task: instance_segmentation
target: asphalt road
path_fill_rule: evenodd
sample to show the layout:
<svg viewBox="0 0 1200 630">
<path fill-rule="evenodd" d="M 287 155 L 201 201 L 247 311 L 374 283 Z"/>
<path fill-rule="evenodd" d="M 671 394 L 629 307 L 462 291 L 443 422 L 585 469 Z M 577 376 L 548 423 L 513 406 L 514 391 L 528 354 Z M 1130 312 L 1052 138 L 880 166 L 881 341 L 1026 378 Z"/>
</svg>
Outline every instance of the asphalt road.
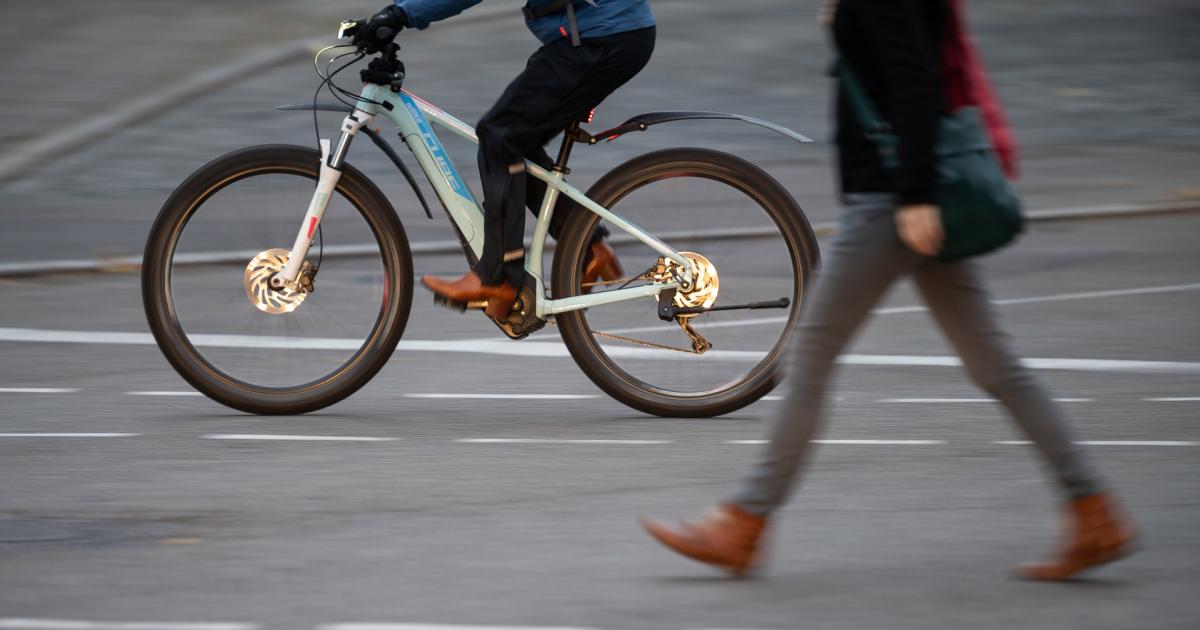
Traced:
<svg viewBox="0 0 1200 630">
<path fill-rule="evenodd" d="M 1021 142 L 1024 174 L 1020 186 L 1030 209 L 1196 200 L 1200 149 L 1200 79 L 1194 42 L 1200 33 L 1200 16 L 1192 2 L 1173 0 L 1046 3 L 1026 1 L 972 5 L 977 37 Z M 830 168 L 827 65 L 831 56 L 821 29 L 813 21 L 817 0 L 756 0 L 746 5 L 688 0 L 655 0 L 660 33 L 651 65 L 600 106 L 593 129 L 607 128 L 643 111 L 691 109 L 729 111 L 767 119 L 809 135 L 817 142 L 802 146 L 764 130 L 738 123 L 702 121 L 667 125 L 574 153 L 572 181 L 583 187 L 620 162 L 653 149 L 697 145 L 731 152 L 758 163 L 786 184 L 815 222 L 833 220 L 837 211 Z M 317 83 L 307 51 L 177 101 L 170 101 L 91 143 L 54 153 L 34 171 L 0 184 L 0 262 L 140 255 L 147 229 L 166 196 L 188 174 L 214 157 L 247 145 L 278 142 L 315 146 L 309 115 L 274 111 L 276 105 L 310 101 Z M 3 20 L 9 54 L 0 57 L 5 93 L 0 95 L 0 141 L 6 152 L 20 153 L 33 139 L 112 111 L 183 81 L 298 40 L 331 42 L 338 18 L 367 12 L 360 1 L 221 3 L 159 2 L 152 9 L 126 0 L 101 10 L 80 0 L 64 0 L 80 15 L 65 43 L 39 36 L 57 14 L 48 7 L 27 12 L 37 18 Z M 408 88 L 466 121 L 475 122 L 523 65 L 536 44 L 504 1 L 492 0 L 454 20 L 403 36 Z M 349 161 L 367 171 L 394 200 L 415 240 L 451 238 L 444 221 L 426 222 L 396 170 L 367 142 L 352 149 Z M 471 186 L 475 185 L 473 147 L 449 137 L 446 145 Z M 180 23 L 195 25 L 190 40 L 172 36 Z M 37 77 L 78 75 L 78 80 L 46 83 Z M 339 117 L 325 118 L 325 134 L 334 134 Z M 467 20 L 475 12 L 490 12 L 491 18 Z M 352 68 L 343 85 L 355 86 Z"/>
<path fill-rule="evenodd" d="M 1060 398 L 1105 476 L 1126 501 L 1144 536 L 1140 554 L 1077 582 L 1049 585 L 1014 581 L 1006 568 L 1052 548 L 1057 532 L 1057 496 L 1021 435 L 957 368 L 927 364 L 952 355 L 907 283 L 899 285 L 852 347 L 834 390 L 831 417 L 805 482 L 779 519 L 768 567 L 755 579 L 731 580 L 659 549 L 637 526 L 636 516 L 691 516 L 730 492 L 753 458 L 765 424 L 785 410 L 772 398 L 718 419 L 657 419 L 603 397 L 565 354 L 552 327 L 523 342 L 504 342 L 489 321 L 436 308 L 418 290 L 404 341 L 401 348 L 373 382 L 343 403 L 309 416 L 265 418 L 236 413 L 191 392 L 148 340 L 136 272 L 0 277 L 0 628 L 123 630 L 411 630 L 454 627 L 773 630 L 823 628 L 1193 628 L 1198 617 L 1200 404 L 1200 215 L 1035 224 L 1018 245 L 986 259 L 994 297 L 1017 346 Z M 974 18 L 1026 148 L 1025 194 L 1035 208 L 1187 198 L 1196 173 L 1195 8 L 1187 2 L 980 5 Z M 307 121 L 269 112 L 273 104 L 308 99 L 312 76 L 299 60 L 114 133 L 5 187 L 0 205 L 0 259 L 8 262 L 137 252 L 158 203 L 188 171 L 220 152 L 251 142 L 309 141 Z M 636 111 L 684 106 L 760 115 L 823 138 L 825 92 L 818 75 L 826 57 L 809 18 L 815 3 L 765 2 L 750 14 L 725 3 L 655 2 L 663 24 L 655 66 L 600 110 L 600 122 L 617 122 Z M 415 34 L 407 50 L 413 89 L 471 120 L 519 67 L 529 37 L 513 25 L 484 21 Z M 705 128 L 704 141 L 766 164 L 818 222 L 836 216 L 824 145 L 800 147 L 735 126 Z M 583 183 L 630 155 L 697 139 L 698 127 L 665 128 L 578 155 Z M 199 63 L 196 50 L 154 57 L 170 39 L 150 36 L 137 45 L 156 78 Z M 54 106 L 28 114 L 42 125 L 64 115 L 60 104 L 99 108 L 113 96 L 49 85 Z M 446 239 L 446 227 L 396 203 L 414 240 Z M 123 50 L 122 62 L 77 58 L 132 91 L 144 84 L 122 73 L 138 52 Z M 458 256 L 419 256 L 415 273 L 459 273 Z M 356 3 L 307 3 L 305 21 L 344 13 Z M 276 42 L 310 34 L 292 22 L 262 34 Z M 240 34 L 235 2 L 210 27 Z M 46 52 L 47 72 L 70 57 L 32 40 Z M 388 174 L 374 155 L 361 163 L 374 177 Z M 29 137 L 10 125 L 3 136 L 15 148 Z M 517 355 L 520 344 L 540 344 L 542 358 Z M 236 54 L 245 37 L 229 37 L 226 50 Z M 5 73 L 4 86 L 21 86 L 26 79 Z M 730 251 L 753 258 L 749 241 Z M 489 340 L 472 351 L 457 340 Z"/>
<path fill-rule="evenodd" d="M 894 357 L 897 364 L 845 366 L 826 440 L 926 440 L 929 444 L 823 445 L 802 490 L 781 516 L 769 568 L 759 580 L 730 580 L 665 553 L 638 530 L 636 515 L 690 515 L 731 490 L 756 450 L 730 441 L 757 439 L 781 404 L 771 399 L 713 421 L 645 417 L 601 396 L 566 357 L 530 358 L 497 352 L 400 351 L 370 386 L 340 405 L 303 417 L 267 418 L 238 414 L 190 393 L 144 336 L 135 274 L 113 274 L 6 280 L 1 336 L 20 330 L 135 333 L 120 343 L 1 342 L 5 358 L 0 375 L 0 463 L 5 481 L 0 519 L 0 617 L 119 621 L 233 622 L 285 629 L 354 622 L 641 628 L 925 628 L 933 626 L 1119 628 L 1186 628 L 1200 612 L 1191 594 L 1200 570 L 1196 529 L 1199 380 L 1195 235 L 1200 218 L 1181 216 L 1047 225 L 988 262 L 996 298 L 1022 353 L 1034 359 L 1078 359 L 1073 369 L 1042 370 L 1086 440 L 1110 443 L 1090 448 L 1108 478 L 1125 497 L 1144 532 L 1144 552 L 1077 584 L 1035 585 L 1010 579 L 1005 567 L 1049 549 L 1055 535 L 1054 497 L 1028 447 L 1000 442 L 1022 439 L 956 368 L 915 366 L 913 358 L 950 355 L 924 315 L 900 309 L 917 303 L 908 286 L 900 286 L 850 352 L 859 357 Z M 490 323 L 435 308 L 419 293 L 406 340 L 450 340 L 496 337 Z M 228 434 L 386 438 L 351 442 L 212 439 Z M 425 271 L 452 270 L 460 263 L 448 257 L 417 259 Z M 18 436 L 30 432 L 132 434 L 109 437 Z M 558 344 L 550 328 L 521 343 Z M 563 399 L 492 399 L 496 395 L 575 396 Z M 549 443 L 463 442 L 478 439 L 553 440 Z M 1148 367 L 1111 363 L 1116 360 L 1168 362 Z"/>
</svg>

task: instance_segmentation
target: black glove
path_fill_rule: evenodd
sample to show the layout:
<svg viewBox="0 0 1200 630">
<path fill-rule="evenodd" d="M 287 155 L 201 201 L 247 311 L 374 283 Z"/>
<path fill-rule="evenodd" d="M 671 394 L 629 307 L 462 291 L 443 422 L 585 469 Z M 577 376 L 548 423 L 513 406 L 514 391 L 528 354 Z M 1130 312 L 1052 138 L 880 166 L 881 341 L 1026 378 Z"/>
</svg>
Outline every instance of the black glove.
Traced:
<svg viewBox="0 0 1200 630">
<path fill-rule="evenodd" d="M 364 24 L 358 28 L 354 35 L 352 43 L 358 46 L 367 54 L 374 54 L 380 52 L 390 44 L 398 32 L 407 25 L 407 16 L 396 4 L 390 4 L 366 20 Z"/>
</svg>

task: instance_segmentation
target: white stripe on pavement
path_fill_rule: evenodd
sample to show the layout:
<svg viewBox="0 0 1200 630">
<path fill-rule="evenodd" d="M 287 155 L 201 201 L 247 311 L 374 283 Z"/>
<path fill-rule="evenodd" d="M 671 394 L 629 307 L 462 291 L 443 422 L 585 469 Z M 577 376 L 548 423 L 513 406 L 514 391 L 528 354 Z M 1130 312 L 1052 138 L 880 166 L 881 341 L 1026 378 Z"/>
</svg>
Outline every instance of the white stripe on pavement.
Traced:
<svg viewBox="0 0 1200 630">
<path fill-rule="evenodd" d="M 0 618 L 0 629 L 7 630 L 254 630 L 261 627 L 257 624 L 235 623 L 152 622 L 113 622 L 51 619 L 11 618 Z"/>
<path fill-rule="evenodd" d="M 1087 446 L 1163 446 L 1167 447 L 1182 446 L 1197 446 L 1200 442 L 1192 441 L 1163 441 L 1107 440 L 1087 440 L 1083 441 L 1076 441 L 1075 444 Z M 1006 440 L 1004 441 L 994 441 L 993 444 L 1008 445 L 1029 445 L 1033 443 L 1026 440 Z"/>
<path fill-rule="evenodd" d="M 26 393 L 43 394 L 66 393 L 75 393 L 80 390 L 77 388 L 47 388 L 25 387 L 10 387 L 8 388 L 0 388 L 0 393 Z"/>
<path fill-rule="evenodd" d="M 292 435 L 268 434 L 209 434 L 201 436 L 203 439 L 222 440 L 263 440 L 286 441 L 327 441 L 350 442 L 374 442 L 397 441 L 401 438 L 389 437 L 345 436 Z"/>
<path fill-rule="evenodd" d="M 483 444 L 560 444 L 565 445 L 569 444 L 590 445 L 647 445 L 670 444 L 674 442 L 670 440 L 646 440 L 624 439 L 562 439 L 540 438 L 466 438 L 454 440 L 458 443 Z"/>
<path fill-rule="evenodd" d="M 595 394 L 490 394 L 476 393 L 472 394 L 464 393 L 407 393 L 403 397 L 423 399 L 546 399 L 557 400 L 590 399 L 601 397 Z"/>
<path fill-rule="evenodd" d="M 1195 402 L 1200 401 L 1200 397 L 1158 397 L 1156 398 L 1143 398 L 1142 401 L 1159 402 Z"/>
<path fill-rule="evenodd" d="M 439 624 L 418 623 L 338 623 L 319 626 L 319 630 L 593 630 L 588 628 L 572 627 L 488 625 Z"/>
<path fill-rule="evenodd" d="M 831 445 L 942 445 L 948 443 L 943 440 L 902 440 L 880 439 L 819 439 L 810 441 L 813 443 Z M 745 445 L 766 444 L 768 440 L 731 440 L 725 442 L 726 444 Z"/>
<path fill-rule="evenodd" d="M 0 437 L 5 438 L 51 438 L 55 437 L 74 438 L 104 438 L 133 437 L 143 435 L 139 433 L 116 433 L 104 432 L 82 433 L 65 433 L 43 432 L 15 432 L 13 433 L 0 433 Z"/>
<path fill-rule="evenodd" d="M 933 404 L 948 403 L 998 403 L 998 400 L 991 398 L 886 398 L 875 401 L 885 403 L 929 403 Z M 1095 399 L 1089 398 L 1053 398 L 1057 402 L 1094 402 Z"/>
<path fill-rule="evenodd" d="M 991 301 L 996 305 L 1011 305 L 1058 301 L 1063 301 L 1150 294 L 1160 293 L 1190 291 L 1200 289 L 1200 283 L 1185 284 L 1098 291 L 1059 294 L 1055 295 L 1036 297 L 1001 299 Z"/>
<path fill-rule="evenodd" d="M 194 396 L 203 396 L 202 393 L 195 391 L 176 391 L 165 390 L 161 391 L 132 391 L 124 392 L 125 395 L 155 397 Z"/>
<path fill-rule="evenodd" d="M 453 352 L 552 358 L 570 358 L 569 352 L 561 342 L 524 342 L 515 344 L 507 340 L 498 340 L 491 342 L 443 340 L 401 340 L 399 350 L 411 351 Z M 1155 361 L 1056 358 L 1029 358 L 1022 361 L 1030 369 L 1167 374 L 1200 374 L 1200 362 Z M 353 339 L 333 338 L 302 339 L 282 337 L 258 337 L 247 335 L 214 335 L 194 335 L 191 339 L 195 346 L 274 349 L 350 350 L 359 348 L 361 342 Z M 90 331 L 69 331 L 14 328 L 0 328 L 0 341 L 152 345 L 154 340 L 151 334 Z M 611 358 L 684 361 L 760 361 L 766 354 L 762 351 L 713 350 L 699 356 L 645 348 L 613 347 L 604 349 Z M 956 357 L 942 356 L 877 355 L 849 354 L 839 358 L 839 364 L 873 366 L 959 367 L 962 362 Z"/>
<path fill-rule="evenodd" d="M 1200 289 L 1200 283 L 1147 287 L 1113 290 L 1056 294 L 1052 295 L 992 300 L 992 304 L 1000 306 L 1100 298 L 1187 291 Z M 787 322 L 787 317 L 774 317 L 752 318 L 711 322 L 693 321 L 693 325 L 702 332 L 706 329 L 714 328 L 777 324 Z M 915 305 L 909 306 L 879 308 L 872 310 L 872 315 L 883 315 L 927 312 L 927 307 Z M 604 331 L 616 334 L 639 332 L 662 331 L 665 325 L 654 325 L 608 330 Z"/>
</svg>

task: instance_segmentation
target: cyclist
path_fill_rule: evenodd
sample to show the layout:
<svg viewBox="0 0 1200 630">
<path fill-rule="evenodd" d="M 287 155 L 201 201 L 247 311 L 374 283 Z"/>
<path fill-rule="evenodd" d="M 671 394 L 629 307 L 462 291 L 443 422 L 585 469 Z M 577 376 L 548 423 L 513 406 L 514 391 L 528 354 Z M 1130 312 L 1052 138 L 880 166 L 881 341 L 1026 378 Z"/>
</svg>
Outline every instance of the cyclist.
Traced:
<svg viewBox="0 0 1200 630">
<path fill-rule="evenodd" d="M 542 147 L 573 122 L 581 120 L 608 95 L 635 76 L 649 61 L 655 42 L 655 20 L 647 0 L 531 0 L 524 8 L 527 26 L 543 44 L 477 125 L 479 141 L 478 161 L 484 195 L 485 227 L 483 254 L 473 269 L 454 281 L 425 275 L 421 283 L 452 302 L 487 301 L 486 313 L 496 319 L 507 315 L 524 280 L 524 205 L 536 213 L 546 185 L 523 172 L 526 159 L 549 169 L 554 163 Z M 432 23 L 456 15 L 482 0 L 397 0 L 371 17 L 362 32 L 368 38 L 382 27 L 390 27 L 393 32 L 405 27 L 426 28 Z M 615 254 L 599 230 L 593 240 L 582 282 L 618 279 L 623 273 Z M 555 239 L 576 204 L 569 202 L 557 205 L 549 231 Z"/>
</svg>

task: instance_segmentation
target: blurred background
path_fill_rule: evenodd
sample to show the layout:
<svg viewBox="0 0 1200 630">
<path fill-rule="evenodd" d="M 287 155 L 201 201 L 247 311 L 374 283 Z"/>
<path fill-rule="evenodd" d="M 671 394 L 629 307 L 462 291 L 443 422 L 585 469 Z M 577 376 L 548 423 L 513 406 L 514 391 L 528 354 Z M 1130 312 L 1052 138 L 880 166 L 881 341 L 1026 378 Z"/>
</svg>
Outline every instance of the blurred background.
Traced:
<svg viewBox="0 0 1200 630">
<path fill-rule="evenodd" d="M 950 356 L 907 285 L 898 287 L 859 341 L 839 383 L 828 438 L 924 439 L 926 446 L 828 445 L 782 521 L 768 578 L 748 582 L 723 580 L 654 548 L 636 527 L 635 514 L 690 514 L 730 489 L 755 451 L 749 444 L 780 405 L 772 398 L 719 420 L 664 420 L 641 415 L 601 395 L 568 359 L 402 350 L 367 388 L 339 406 L 298 418 L 262 418 L 235 413 L 199 396 L 174 374 L 147 336 L 136 266 L 150 226 L 167 195 L 191 172 L 222 153 L 259 142 L 315 145 L 311 115 L 273 108 L 312 100 L 314 49 L 332 43 L 341 18 L 369 15 L 380 5 L 349 0 L 157 0 L 0 2 L 0 486 L 0 628 L 227 628 L 416 628 L 418 623 L 497 627 L 702 628 L 1193 627 L 1200 610 L 1193 593 L 1199 574 L 1200 319 L 1200 45 L 1200 5 L 1191 0 L 970 2 L 971 27 L 1021 146 L 1021 190 L 1034 223 L 1020 244 L 986 259 L 995 295 L 1020 349 L 1039 364 L 1146 532 L 1146 551 L 1087 582 L 1049 587 L 1006 580 L 1005 565 L 1048 549 L 1055 533 L 1055 498 L 1004 416 L 954 368 L 924 365 L 915 358 Z M 646 111 L 688 109 L 736 112 L 786 125 L 817 140 L 804 146 L 739 122 L 677 122 L 574 153 L 572 181 L 581 189 L 627 158 L 669 146 L 704 146 L 733 153 L 762 166 L 786 186 L 824 237 L 837 217 L 830 137 L 827 40 L 815 20 L 817 0 L 652 0 L 659 23 L 656 52 L 646 70 L 599 107 L 593 131 Z M 469 123 L 479 119 L 537 46 L 513 1 L 491 0 L 425 31 L 401 34 L 408 89 Z M 452 238 L 443 214 L 427 220 L 386 158 L 360 140 L 349 158 L 390 195 L 414 244 Z M 499 339 L 483 318 L 435 309 L 419 290 L 405 340 Z M 415 273 L 461 273 L 462 257 L 445 252 L 417 256 Z M 466 180 L 478 192 L 473 147 L 443 135 Z M 334 435 L 381 439 L 355 442 L 212 438 L 231 435 Z M 461 442 L 485 438 L 562 440 L 543 444 Z M 340 116 L 322 115 L 322 135 L 335 135 Z M 340 85 L 356 89 L 356 72 L 346 71 Z M 557 343 L 549 327 L 538 342 Z"/>
</svg>

